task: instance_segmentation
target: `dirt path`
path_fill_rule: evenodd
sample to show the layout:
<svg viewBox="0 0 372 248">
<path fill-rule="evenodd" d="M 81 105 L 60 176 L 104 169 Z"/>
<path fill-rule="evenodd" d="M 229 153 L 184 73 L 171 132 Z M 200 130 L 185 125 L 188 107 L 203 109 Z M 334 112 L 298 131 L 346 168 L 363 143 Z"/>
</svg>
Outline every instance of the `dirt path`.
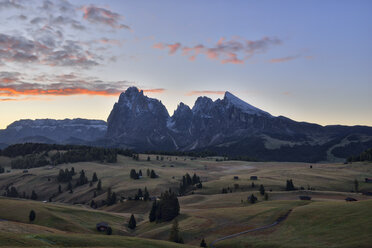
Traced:
<svg viewBox="0 0 372 248">
<path fill-rule="evenodd" d="M 211 242 L 210 247 L 213 248 L 217 248 L 214 246 L 217 242 L 221 241 L 239 236 L 248 233 L 263 230 L 270 228 L 277 225 L 286 219 L 291 212 L 293 210 L 291 209 L 284 215 L 279 217 L 274 223 L 256 228 L 233 234 L 217 239 Z"/>
</svg>

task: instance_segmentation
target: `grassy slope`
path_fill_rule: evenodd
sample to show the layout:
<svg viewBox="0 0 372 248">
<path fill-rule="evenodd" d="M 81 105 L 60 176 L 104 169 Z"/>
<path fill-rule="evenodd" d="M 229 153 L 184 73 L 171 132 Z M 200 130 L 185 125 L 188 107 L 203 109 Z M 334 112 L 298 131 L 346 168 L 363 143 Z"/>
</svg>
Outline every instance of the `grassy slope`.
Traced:
<svg viewBox="0 0 372 248">
<path fill-rule="evenodd" d="M 108 213 L 101 211 L 95 211 L 83 208 L 56 204 L 44 203 L 34 201 L 16 200 L 4 198 L 0 198 L 0 246 L 23 247 L 46 247 L 50 246 L 81 247 L 126 247 L 130 248 L 135 247 L 143 248 L 148 247 L 182 247 L 179 245 L 164 241 L 157 241 L 140 238 L 119 236 L 115 235 L 109 236 L 103 234 L 99 234 L 95 229 L 95 223 L 102 221 L 106 221 L 112 226 L 115 234 L 119 234 L 130 235 L 125 226 L 128 220 L 121 215 Z M 30 225 L 27 216 L 32 208 L 36 213 L 36 220 Z M 190 246 L 181 246 L 185 248 Z"/>
<path fill-rule="evenodd" d="M 9 247 L 111 247 L 134 248 L 132 247 L 141 248 L 183 248 L 193 247 L 195 246 L 184 245 L 163 241 L 144 239 L 140 238 L 117 236 L 113 235 L 111 236 L 103 235 L 81 234 L 22 234 L 0 233 L 0 246 Z"/>
<path fill-rule="evenodd" d="M 82 207 L 75 207 L 71 206 L 47 203 L 43 203 L 35 201 L 17 200 L 4 198 L 0 198 L 0 219 L 8 220 L 25 223 L 29 223 L 28 217 L 30 210 L 34 210 L 36 213 L 36 218 L 34 224 L 53 228 L 70 232 L 91 233 L 95 233 L 95 226 L 97 222 L 105 221 L 111 225 L 115 233 L 123 234 L 128 232 L 123 224 L 127 223 L 128 219 L 120 215 L 87 209 Z"/>
<path fill-rule="evenodd" d="M 238 238 L 224 241 L 215 246 L 218 247 L 261 247 L 322 247 L 326 248 L 337 247 L 371 247 L 372 239 L 372 227 L 371 223 L 372 219 L 372 199 L 366 201 L 362 201 L 350 203 L 344 202 L 314 202 L 308 205 L 295 208 L 286 221 L 273 229 L 245 235 Z"/>
</svg>

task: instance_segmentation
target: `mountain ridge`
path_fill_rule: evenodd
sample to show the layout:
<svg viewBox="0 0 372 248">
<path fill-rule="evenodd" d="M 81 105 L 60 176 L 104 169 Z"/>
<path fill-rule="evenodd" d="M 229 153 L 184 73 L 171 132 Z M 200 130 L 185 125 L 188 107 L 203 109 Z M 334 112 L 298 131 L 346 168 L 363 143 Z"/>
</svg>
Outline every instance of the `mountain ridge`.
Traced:
<svg viewBox="0 0 372 248">
<path fill-rule="evenodd" d="M 354 126 L 331 125 L 323 126 L 318 124 L 295 121 L 283 116 L 274 116 L 267 112 L 249 104 L 227 91 L 222 99 L 213 100 L 205 95 L 197 98 L 192 108 L 181 102 L 171 117 L 165 106 L 157 99 L 145 96 L 143 92 L 135 87 L 130 87 L 124 92 L 120 94 L 118 101 L 114 105 L 106 122 L 94 120 L 75 119 L 75 130 L 69 130 L 69 136 L 57 139 L 46 135 L 46 137 L 59 143 L 68 142 L 76 142 L 94 145 L 129 148 L 139 151 L 199 151 L 208 150 L 222 155 L 251 157 L 261 160 L 290 161 L 305 161 L 314 162 L 332 159 L 340 161 L 372 145 L 372 127 L 358 125 Z M 0 143 L 9 143 L 4 141 L 5 133 L 11 134 L 10 129 L 17 134 L 13 126 L 18 127 L 13 123 L 4 130 L 0 130 Z M 51 120 L 26 120 L 35 126 L 39 123 L 59 123 Z M 76 133 L 76 127 L 83 128 L 86 132 L 83 136 Z M 30 137 L 39 137 L 40 133 L 34 131 Z M 90 129 L 96 131 L 95 135 L 89 134 Z M 26 141 L 27 137 L 22 137 L 17 140 Z M 69 126 L 74 129 L 74 122 Z M 88 123 L 85 129 L 83 122 Z M 44 125 L 43 130 L 47 130 Z"/>
</svg>

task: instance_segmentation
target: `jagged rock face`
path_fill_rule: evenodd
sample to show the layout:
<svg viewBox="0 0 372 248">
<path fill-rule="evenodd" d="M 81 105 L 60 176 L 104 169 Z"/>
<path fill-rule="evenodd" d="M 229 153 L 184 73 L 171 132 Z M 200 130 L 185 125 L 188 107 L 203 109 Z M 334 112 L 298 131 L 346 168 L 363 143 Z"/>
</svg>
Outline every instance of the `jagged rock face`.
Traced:
<svg viewBox="0 0 372 248">
<path fill-rule="evenodd" d="M 164 107 L 158 100 L 146 97 L 136 88 L 129 88 L 126 92 L 121 94 L 119 101 L 115 105 L 109 117 L 107 137 L 115 141 L 113 145 L 129 147 L 139 150 L 174 150 L 187 151 L 208 149 L 222 154 L 243 155 L 266 160 L 291 161 L 316 161 L 325 160 L 332 155 L 330 149 L 341 143 L 348 143 L 347 137 L 355 133 L 357 142 L 361 139 L 365 140 L 355 146 L 355 139 L 350 144 L 346 151 L 360 151 L 372 142 L 372 127 L 353 127 L 331 126 L 323 127 L 319 125 L 294 121 L 282 116 L 275 117 L 266 112 L 248 104 L 227 91 L 224 98 L 214 101 L 207 97 L 199 97 L 192 109 L 181 102 L 171 118 Z M 337 154 L 342 154 L 343 148 L 337 148 Z"/>
<path fill-rule="evenodd" d="M 170 117 L 164 105 L 159 101 L 143 95 L 143 91 L 139 91 L 136 87 L 131 87 L 121 94 L 118 101 L 114 106 L 108 118 L 108 128 L 106 137 L 113 140 L 117 144 L 129 147 L 139 148 L 142 150 L 146 150 L 168 148 L 175 148 L 168 134 L 167 122 Z"/>
<path fill-rule="evenodd" d="M 105 135 L 107 128 L 106 122 L 101 120 L 73 119 L 56 120 L 52 119 L 39 119 L 35 120 L 20 120 L 11 124 L 4 130 L 0 130 L 0 142 L 10 144 L 29 142 L 52 143 L 67 143 L 71 144 L 89 142 L 102 138 Z"/>
</svg>

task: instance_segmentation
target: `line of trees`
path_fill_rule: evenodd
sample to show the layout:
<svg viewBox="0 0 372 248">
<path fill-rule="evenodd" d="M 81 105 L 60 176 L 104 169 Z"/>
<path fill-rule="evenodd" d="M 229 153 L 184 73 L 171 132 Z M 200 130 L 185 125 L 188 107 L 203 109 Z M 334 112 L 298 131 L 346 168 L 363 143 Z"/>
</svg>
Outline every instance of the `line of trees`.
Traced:
<svg viewBox="0 0 372 248">
<path fill-rule="evenodd" d="M 18 144 L 12 145 L 1 151 L 0 149 L 0 155 L 6 156 L 11 158 L 20 157 L 11 162 L 11 167 L 14 169 L 25 169 L 45 166 L 49 164 L 56 165 L 66 163 L 86 162 L 91 161 L 97 161 L 109 163 L 116 163 L 118 154 L 126 156 L 133 156 L 133 151 L 113 148 L 107 148 L 83 146 L 71 145 L 41 144 L 37 143 L 26 143 L 22 144 Z M 49 157 L 49 151 L 56 151 L 56 153 Z"/>
<path fill-rule="evenodd" d="M 150 195 L 147 189 L 147 187 L 145 187 L 143 192 L 142 189 L 138 189 L 138 191 L 135 196 L 134 199 L 135 200 L 141 200 L 146 201 L 150 200 Z"/>
<path fill-rule="evenodd" d="M 74 168 L 73 166 L 69 171 L 67 168 L 65 170 L 61 169 L 60 170 L 57 178 L 58 182 L 69 182 L 71 181 L 73 176 L 76 174 Z"/>
<path fill-rule="evenodd" d="M 288 180 L 286 182 L 286 189 L 284 190 L 288 191 L 292 191 L 296 190 L 296 189 L 293 183 L 292 179 Z"/>
<path fill-rule="evenodd" d="M 195 189 L 194 188 L 195 185 L 196 187 L 197 188 L 202 188 L 202 183 L 199 176 L 198 176 L 194 173 L 193 177 L 191 177 L 187 172 L 182 178 L 182 180 L 179 187 L 179 193 L 180 195 L 184 195 L 191 190 Z"/>
<path fill-rule="evenodd" d="M 358 155 L 352 156 L 347 159 L 348 162 L 352 162 L 365 161 L 372 161 L 372 148 L 370 148 Z"/>
</svg>

